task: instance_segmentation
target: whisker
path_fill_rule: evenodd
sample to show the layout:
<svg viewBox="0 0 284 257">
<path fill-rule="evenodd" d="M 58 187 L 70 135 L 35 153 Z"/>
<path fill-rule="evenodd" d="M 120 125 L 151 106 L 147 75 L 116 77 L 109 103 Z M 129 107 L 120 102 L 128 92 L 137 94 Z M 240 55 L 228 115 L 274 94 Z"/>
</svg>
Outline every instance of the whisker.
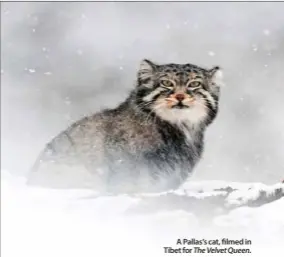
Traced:
<svg viewBox="0 0 284 257">
<path fill-rule="evenodd" d="M 165 98 L 165 100 L 175 102 L 178 101 L 172 98 Z"/>
<path fill-rule="evenodd" d="M 156 107 L 154 106 L 153 108 L 148 115 L 147 114 L 145 121 L 141 124 L 147 124 L 147 123 L 150 118 L 151 114 L 155 111 L 156 111 Z M 154 117 L 154 121 L 156 121 L 156 117 Z"/>
<path fill-rule="evenodd" d="M 137 105 L 137 107 L 144 108 L 142 107 L 146 107 L 153 103 L 152 101 L 150 102 L 144 102 Z"/>
<path fill-rule="evenodd" d="M 211 109 L 205 104 L 199 102 L 195 103 L 200 106 L 207 108 L 205 109 L 212 111 L 215 115 L 217 112 L 217 110 Z M 205 99 L 204 98 L 204 100 L 205 100 Z"/>
</svg>

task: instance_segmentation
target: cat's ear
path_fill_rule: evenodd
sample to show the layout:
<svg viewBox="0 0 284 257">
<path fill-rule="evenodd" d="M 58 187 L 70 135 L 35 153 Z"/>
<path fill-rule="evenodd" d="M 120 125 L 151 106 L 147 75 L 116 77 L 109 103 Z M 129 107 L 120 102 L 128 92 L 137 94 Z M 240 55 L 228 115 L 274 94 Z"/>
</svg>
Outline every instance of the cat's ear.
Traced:
<svg viewBox="0 0 284 257">
<path fill-rule="evenodd" d="M 218 66 L 214 66 L 214 67 L 208 70 L 208 75 L 212 78 L 213 78 L 217 75 L 221 73 L 222 73 L 221 68 Z"/>
<path fill-rule="evenodd" d="M 207 71 L 208 76 L 210 80 L 213 84 L 215 84 L 219 86 L 222 86 L 223 84 L 223 74 L 222 69 L 218 66 L 214 66 L 213 68 Z"/>
<path fill-rule="evenodd" d="M 138 78 L 141 82 L 142 81 L 148 80 L 152 78 L 157 68 L 157 65 L 152 62 L 152 61 L 145 59 L 141 61 L 138 73 Z"/>
</svg>

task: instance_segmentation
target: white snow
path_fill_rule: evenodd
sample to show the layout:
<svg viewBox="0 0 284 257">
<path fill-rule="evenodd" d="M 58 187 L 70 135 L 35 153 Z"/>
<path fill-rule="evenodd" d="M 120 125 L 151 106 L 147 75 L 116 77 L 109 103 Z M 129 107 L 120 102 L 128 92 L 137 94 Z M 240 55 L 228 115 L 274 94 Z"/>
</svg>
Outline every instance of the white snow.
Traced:
<svg viewBox="0 0 284 257">
<path fill-rule="evenodd" d="M 270 35 L 270 31 L 268 29 L 264 29 L 266 30 L 263 30 L 264 35 L 269 36 Z"/>
<path fill-rule="evenodd" d="M 257 45 L 253 44 L 255 45 L 252 45 L 253 52 L 254 50 L 255 52 L 259 50 L 258 49 Z"/>
<path fill-rule="evenodd" d="M 31 73 L 35 73 L 37 71 L 34 69 L 29 69 L 27 70 Z"/>
<path fill-rule="evenodd" d="M 249 256 L 271 255 L 275 257 L 281 256 L 282 251 L 281 246 L 284 234 L 284 198 L 257 208 L 242 207 L 233 210 L 226 214 L 217 215 L 209 225 L 193 213 L 176 209 L 155 212 L 130 214 L 129 209 L 137 207 L 144 196 L 137 197 L 125 195 L 100 197 L 90 190 L 62 190 L 46 189 L 26 186 L 24 178 L 15 178 L 6 171 L 2 171 L 1 190 L 2 229 L 2 257 L 11 257 L 25 256 L 34 257 L 59 257 L 66 256 L 71 257 L 138 256 L 164 256 L 163 247 L 177 247 L 176 240 L 180 238 L 215 239 L 228 238 L 232 240 L 239 240 L 243 238 L 252 240 L 252 245 L 247 246 L 252 252 Z M 206 181 L 202 182 L 187 182 L 182 189 L 175 191 L 177 195 L 186 194 L 207 197 L 214 188 L 230 186 L 241 189 L 239 193 L 232 193 L 228 200 L 254 198 L 261 189 L 270 192 L 282 185 L 269 186 L 261 184 L 247 183 L 230 183 L 223 181 Z M 214 254 L 216 256 L 227 256 L 223 254 Z M 235 256 L 244 256 L 244 254 L 235 254 Z M 190 254 L 195 257 L 200 254 Z M 250 187 L 251 193 L 247 193 Z M 203 193 L 197 193 L 202 189 Z"/>
<path fill-rule="evenodd" d="M 209 50 L 208 55 L 213 57 L 214 55 L 215 57 L 215 52 L 211 51 L 210 52 Z"/>
</svg>

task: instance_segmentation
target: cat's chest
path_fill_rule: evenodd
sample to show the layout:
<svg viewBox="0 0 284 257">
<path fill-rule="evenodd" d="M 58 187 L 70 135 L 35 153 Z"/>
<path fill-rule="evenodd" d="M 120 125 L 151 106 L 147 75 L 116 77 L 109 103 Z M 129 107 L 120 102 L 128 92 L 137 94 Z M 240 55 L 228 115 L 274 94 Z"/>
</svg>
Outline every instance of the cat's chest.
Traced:
<svg viewBox="0 0 284 257">
<path fill-rule="evenodd" d="M 194 162 L 199 159 L 202 152 L 203 146 L 203 134 L 201 130 L 197 130 L 189 125 L 185 124 L 180 125 L 173 128 L 175 129 L 169 130 L 167 136 L 169 137 L 164 137 L 164 148 L 167 153 L 167 159 L 172 157 L 177 160 L 187 161 Z"/>
<path fill-rule="evenodd" d="M 196 146 L 196 138 L 194 138 L 195 135 L 190 131 L 186 129 L 172 128 L 167 128 L 165 127 L 160 130 L 159 143 L 153 148 L 149 151 L 146 151 L 146 156 L 150 158 L 155 158 L 158 160 L 165 162 L 170 162 L 174 161 L 178 162 L 183 161 L 191 161 L 198 156 L 198 150 Z"/>
</svg>

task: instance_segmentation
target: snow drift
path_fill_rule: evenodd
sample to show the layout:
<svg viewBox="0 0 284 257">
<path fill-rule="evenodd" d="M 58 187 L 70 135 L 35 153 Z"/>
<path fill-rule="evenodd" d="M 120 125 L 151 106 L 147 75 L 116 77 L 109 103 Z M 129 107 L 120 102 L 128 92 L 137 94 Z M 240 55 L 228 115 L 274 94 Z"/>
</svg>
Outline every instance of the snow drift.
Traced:
<svg viewBox="0 0 284 257">
<path fill-rule="evenodd" d="M 3 170 L 1 183 L 2 191 L 1 201 L 2 217 L 2 257 L 27 256 L 31 257 L 68 256 L 98 257 L 109 256 L 165 256 L 164 247 L 176 247 L 176 240 L 184 238 L 205 239 L 209 240 L 227 238 L 231 240 L 240 240 L 244 238 L 252 241 L 251 245 L 247 246 L 251 252 L 250 256 L 259 256 L 259 253 L 276 256 L 280 256 L 284 233 L 284 220 L 283 216 L 284 204 L 283 194 L 284 190 L 283 184 L 268 185 L 253 183 L 232 183 L 220 181 L 188 182 L 181 188 L 175 191 L 156 194 L 105 196 L 100 196 L 91 190 L 62 190 L 46 189 L 26 186 L 24 178 L 15 177 Z M 239 257 L 245 254 L 234 254 Z M 202 254 L 190 254 L 197 255 L 206 256 Z"/>
</svg>

